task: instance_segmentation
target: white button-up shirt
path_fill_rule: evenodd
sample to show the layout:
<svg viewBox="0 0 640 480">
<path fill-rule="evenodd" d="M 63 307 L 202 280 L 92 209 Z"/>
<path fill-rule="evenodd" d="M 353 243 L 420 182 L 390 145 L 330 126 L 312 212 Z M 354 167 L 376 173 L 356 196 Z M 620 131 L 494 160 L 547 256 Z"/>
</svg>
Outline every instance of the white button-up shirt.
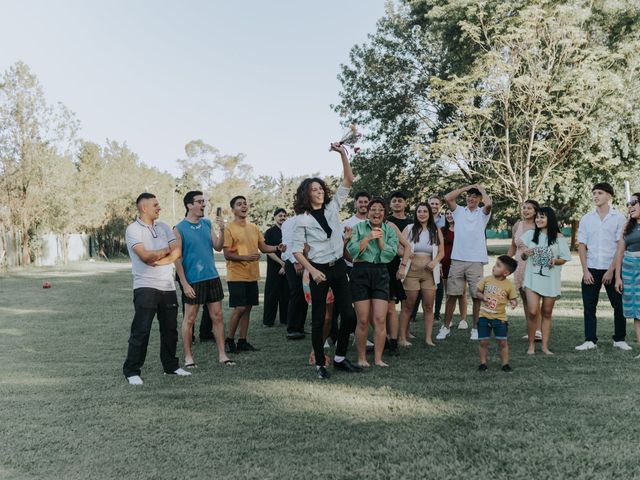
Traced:
<svg viewBox="0 0 640 480">
<path fill-rule="evenodd" d="M 332 232 L 331 237 L 327 239 L 327 234 L 311 214 L 306 213 L 299 216 L 294 229 L 292 253 L 303 252 L 304 244 L 308 244 L 310 248 L 307 256 L 310 261 L 320 264 L 330 263 L 343 257 L 343 231 L 339 216 L 339 212 L 341 207 L 344 203 L 348 196 L 350 189 L 340 185 L 332 199 L 325 207 L 324 215 Z"/>
<path fill-rule="evenodd" d="M 602 220 L 595 209 L 585 215 L 580 219 L 578 234 L 578 242 L 587 246 L 587 267 L 593 269 L 606 270 L 610 267 L 616 251 L 617 242 L 621 237 L 626 223 L 626 219 L 622 214 L 611 206 L 608 213 Z"/>
<path fill-rule="evenodd" d="M 343 233 L 346 226 L 347 227 L 353 228 L 358 224 L 367 219 L 361 219 L 354 214 L 354 215 L 343 222 L 342 227 Z M 345 262 L 349 267 L 353 267 L 353 263 L 348 261 L 345 258 Z"/>
<path fill-rule="evenodd" d="M 288 218 L 281 226 L 282 236 L 282 243 L 288 248 L 281 255 L 281 259 L 284 261 L 289 261 L 292 263 L 296 263 L 292 250 L 294 229 L 298 218 L 301 216 L 297 215 Z"/>
</svg>

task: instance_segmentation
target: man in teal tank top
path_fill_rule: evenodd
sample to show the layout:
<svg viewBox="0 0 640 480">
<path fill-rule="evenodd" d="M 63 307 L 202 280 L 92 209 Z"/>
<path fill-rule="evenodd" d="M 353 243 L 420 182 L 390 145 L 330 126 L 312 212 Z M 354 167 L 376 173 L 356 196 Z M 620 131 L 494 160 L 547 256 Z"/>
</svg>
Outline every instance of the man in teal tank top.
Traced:
<svg viewBox="0 0 640 480">
<path fill-rule="evenodd" d="M 185 296 L 185 311 L 182 326 L 185 368 L 197 368 L 192 352 L 192 332 L 200 305 L 206 305 L 212 322 L 213 331 L 218 349 L 219 362 L 228 365 L 233 364 L 224 351 L 224 326 L 221 301 L 224 297 L 222 285 L 215 264 L 213 250 L 221 251 L 223 242 L 224 223 L 221 218 L 215 218 L 221 233 L 216 234 L 209 219 L 204 218 L 205 212 L 205 200 L 202 191 L 189 191 L 183 200 L 186 211 L 186 217 L 173 228 L 178 244 L 182 249 L 182 258 L 175 262 L 176 270 Z"/>
</svg>

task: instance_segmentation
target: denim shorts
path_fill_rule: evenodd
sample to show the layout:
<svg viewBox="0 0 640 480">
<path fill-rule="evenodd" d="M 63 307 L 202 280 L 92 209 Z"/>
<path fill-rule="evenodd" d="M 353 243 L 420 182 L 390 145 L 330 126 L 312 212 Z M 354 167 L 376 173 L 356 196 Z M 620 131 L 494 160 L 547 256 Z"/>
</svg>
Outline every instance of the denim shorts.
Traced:
<svg viewBox="0 0 640 480">
<path fill-rule="evenodd" d="M 480 317 L 478 321 L 478 340 L 486 340 L 490 339 L 492 329 L 496 340 L 507 340 L 508 330 L 508 322 L 495 319 L 489 319 L 485 317 Z"/>
</svg>

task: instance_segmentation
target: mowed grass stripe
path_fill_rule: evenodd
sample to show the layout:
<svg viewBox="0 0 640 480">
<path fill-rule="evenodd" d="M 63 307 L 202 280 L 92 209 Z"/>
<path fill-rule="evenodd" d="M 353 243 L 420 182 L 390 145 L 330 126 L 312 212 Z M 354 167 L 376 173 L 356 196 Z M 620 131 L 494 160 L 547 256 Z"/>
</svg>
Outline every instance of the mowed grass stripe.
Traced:
<svg viewBox="0 0 640 480">
<path fill-rule="evenodd" d="M 610 478 L 640 478 L 634 454 L 640 426 L 637 410 L 640 363 L 632 358 L 638 353 L 614 350 L 611 345 L 612 317 L 603 291 L 601 298 L 598 350 L 578 353 L 572 349 L 583 340 L 578 267 L 565 268 L 563 296 L 557 306 L 551 349 L 557 354 L 551 358 L 525 355 L 524 322 L 520 306 L 511 316 L 510 345 L 514 373 L 501 373 L 496 345 L 491 345 L 490 370 L 484 375 L 477 374 L 477 344 L 468 341 L 468 333 L 454 330 L 451 338 L 431 350 L 421 346 L 422 322 L 412 325 L 417 341 L 398 358 L 388 358 L 391 369 L 374 369 L 353 377 L 336 372 L 328 383 L 314 381 L 313 368 L 307 365 L 311 339 L 286 342 L 284 327 L 261 328 L 261 308 L 254 309 L 249 339 L 262 351 L 236 355 L 237 367 L 218 366 L 213 345 L 196 343 L 194 354 L 199 367 L 191 378 L 164 377 L 159 360 L 159 327 L 154 323 L 143 377 L 146 385 L 138 388 L 127 386 L 121 374 L 132 313 L 131 274 L 126 264 L 80 263 L 65 268 L 33 269 L 0 277 L 0 434 L 0 478 L 194 478 L 302 478 L 320 475 L 326 478 Z M 50 291 L 40 288 L 45 278 L 54 284 Z M 629 343 L 636 342 L 629 324 Z M 230 317 L 225 303 L 225 321 Z"/>
</svg>

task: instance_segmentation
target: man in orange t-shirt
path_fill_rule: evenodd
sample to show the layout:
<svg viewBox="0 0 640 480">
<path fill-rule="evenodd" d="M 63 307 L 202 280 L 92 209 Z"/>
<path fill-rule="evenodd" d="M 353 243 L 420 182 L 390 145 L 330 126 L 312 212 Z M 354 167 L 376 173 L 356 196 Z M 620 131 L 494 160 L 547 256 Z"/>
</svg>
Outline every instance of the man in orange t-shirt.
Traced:
<svg viewBox="0 0 640 480">
<path fill-rule="evenodd" d="M 251 310 L 254 305 L 258 305 L 258 281 L 260 277 L 259 265 L 260 253 L 272 253 L 285 251 L 286 247 L 282 244 L 275 246 L 267 245 L 262 234 L 256 225 L 247 221 L 248 211 L 248 204 L 244 196 L 235 196 L 230 203 L 234 216 L 234 220 L 228 224 L 224 232 L 223 252 L 226 260 L 227 272 L 226 276 L 229 293 L 229 306 L 233 308 L 229 325 L 229 335 L 225 340 L 225 352 L 232 353 L 239 351 L 255 351 L 258 350 L 247 341 L 247 336 Z M 235 344 L 235 332 L 240 325 L 239 341 Z"/>
</svg>

